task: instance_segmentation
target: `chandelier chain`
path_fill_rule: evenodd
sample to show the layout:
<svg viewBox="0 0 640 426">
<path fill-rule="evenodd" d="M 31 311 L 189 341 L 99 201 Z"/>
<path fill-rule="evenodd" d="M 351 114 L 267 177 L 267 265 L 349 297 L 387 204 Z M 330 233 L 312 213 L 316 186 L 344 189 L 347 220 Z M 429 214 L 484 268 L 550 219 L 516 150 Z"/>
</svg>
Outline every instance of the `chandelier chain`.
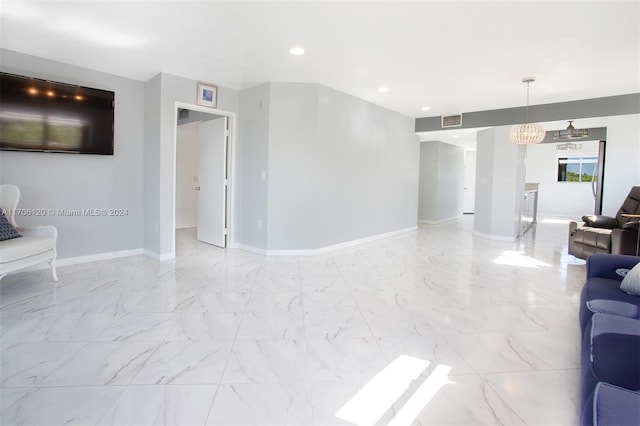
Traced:
<svg viewBox="0 0 640 426">
<path fill-rule="evenodd" d="M 529 120 L 529 94 L 530 82 L 527 82 L 527 92 L 526 111 L 526 121 L 528 124 Z"/>
</svg>

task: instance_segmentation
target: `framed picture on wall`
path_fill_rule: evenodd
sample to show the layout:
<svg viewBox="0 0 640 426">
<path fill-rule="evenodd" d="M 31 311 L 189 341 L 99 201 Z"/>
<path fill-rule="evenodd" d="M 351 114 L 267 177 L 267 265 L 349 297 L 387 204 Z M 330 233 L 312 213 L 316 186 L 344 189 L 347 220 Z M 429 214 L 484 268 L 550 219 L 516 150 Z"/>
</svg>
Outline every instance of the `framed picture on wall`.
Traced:
<svg viewBox="0 0 640 426">
<path fill-rule="evenodd" d="M 216 86 L 206 83 L 198 83 L 197 88 L 197 104 L 200 105 L 215 108 L 217 108 L 217 95 L 218 89 Z"/>
</svg>

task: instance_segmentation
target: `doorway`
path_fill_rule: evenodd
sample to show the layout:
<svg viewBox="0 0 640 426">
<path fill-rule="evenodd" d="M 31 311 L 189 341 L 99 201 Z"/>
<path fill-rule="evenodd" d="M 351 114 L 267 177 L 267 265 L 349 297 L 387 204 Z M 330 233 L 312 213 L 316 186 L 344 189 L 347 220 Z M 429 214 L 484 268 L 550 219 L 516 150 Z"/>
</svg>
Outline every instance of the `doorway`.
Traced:
<svg viewBox="0 0 640 426">
<path fill-rule="evenodd" d="M 463 214 L 473 214 L 475 211 L 475 197 L 476 175 L 476 150 L 464 150 L 464 161 L 465 165 L 464 178 L 463 207 Z"/>
<path fill-rule="evenodd" d="M 605 142 L 596 140 L 586 140 L 588 141 L 543 143 L 536 145 L 527 146 L 526 161 L 526 182 L 538 184 L 538 208 L 539 216 L 568 220 L 573 220 L 587 214 L 598 213 L 602 206 L 602 194 L 605 169 Z"/>
<path fill-rule="evenodd" d="M 172 241 L 174 254 L 176 245 L 176 232 L 180 232 L 181 241 L 188 238 L 223 248 L 227 247 L 231 242 L 232 192 L 234 134 L 233 129 L 235 114 L 193 105 L 176 103 L 174 130 L 174 162 L 173 223 Z"/>
</svg>

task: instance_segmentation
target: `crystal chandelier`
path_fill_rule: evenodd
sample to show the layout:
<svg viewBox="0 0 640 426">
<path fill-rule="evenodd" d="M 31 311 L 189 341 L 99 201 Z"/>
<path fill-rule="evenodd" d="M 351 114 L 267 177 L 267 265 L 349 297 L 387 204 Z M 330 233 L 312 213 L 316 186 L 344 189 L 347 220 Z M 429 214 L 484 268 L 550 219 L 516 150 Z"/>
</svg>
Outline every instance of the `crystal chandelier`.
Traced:
<svg viewBox="0 0 640 426">
<path fill-rule="evenodd" d="M 529 123 L 529 86 L 531 82 L 535 81 L 535 78 L 531 77 L 526 77 L 522 79 L 522 83 L 527 83 L 527 93 L 526 116 L 526 121 L 525 123 L 512 126 L 510 133 L 510 141 L 514 144 L 536 144 L 541 142 L 545 137 L 545 129 L 540 124 L 534 123 Z"/>
</svg>

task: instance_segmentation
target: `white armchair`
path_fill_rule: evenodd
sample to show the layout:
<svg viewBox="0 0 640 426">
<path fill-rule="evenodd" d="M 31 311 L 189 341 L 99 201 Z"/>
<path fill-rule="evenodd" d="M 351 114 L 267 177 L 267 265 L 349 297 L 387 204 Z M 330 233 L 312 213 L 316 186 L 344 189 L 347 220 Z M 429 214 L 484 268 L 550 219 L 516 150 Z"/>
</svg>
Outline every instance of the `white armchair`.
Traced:
<svg viewBox="0 0 640 426">
<path fill-rule="evenodd" d="M 0 241 L 0 280 L 9 273 L 44 262 L 48 262 L 51 268 L 54 281 L 58 281 L 56 270 L 56 257 L 57 229 L 53 226 L 42 226 L 27 228 L 17 227 L 15 220 L 15 214 L 20 195 L 20 191 L 17 186 L 10 184 L 2 184 L 0 188 L 0 208 L 5 214 L 9 221 L 23 237 Z"/>
</svg>

